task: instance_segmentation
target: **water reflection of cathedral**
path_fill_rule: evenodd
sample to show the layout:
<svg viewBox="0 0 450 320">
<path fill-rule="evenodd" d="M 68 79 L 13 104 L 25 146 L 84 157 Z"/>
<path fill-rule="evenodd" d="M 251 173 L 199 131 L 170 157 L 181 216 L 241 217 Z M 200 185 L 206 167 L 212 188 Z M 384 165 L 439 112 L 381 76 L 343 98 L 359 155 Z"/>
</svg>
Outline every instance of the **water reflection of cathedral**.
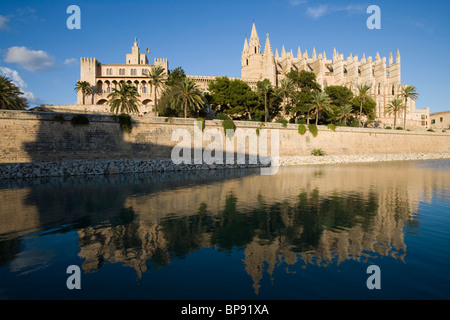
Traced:
<svg viewBox="0 0 450 320">
<path fill-rule="evenodd" d="M 78 207 L 68 214 L 76 219 L 78 214 L 92 205 L 94 199 L 105 197 L 108 192 L 120 192 L 109 196 L 115 207 L 124 208 L 112 215 L 109 208 L 89 208 L 97 213 L 99 223 L 80 223 L 77 228 L 80 251 L 78 255 L 84 260 L 82 268 L 86 272 L 96 272 L 105 263 L 120 263 L 136 270 L 138 277 L 152 269 L 167 266 L 174 257 L 182 257 L 203 247 L 214 247 L 229 251 L 238 246 L 244 250 L 243 267 L 252 279 L 255 293 L 259 292 L 262 279 L 266 273 L 274 282 L 274 270 L 282 264 L 284 268 L 298 264 L 324 266 L 341 263 L 348 260 L 364 261 L 372 255 L 381 255 L 403 260 L 407 252 L 404 240 L 404 226 L 417 224 L 414 214 L 420 201 L 428 201 L 433 189 L 443 187 L 450 173 L 418 168 L 412 164 L 390 164 L 349 165 L 284 168 L 275 176 L 248 175 L 201 184 L 162 188 L 136 194 L 133 187 L 111 185 L 112 189 L 93 186 L 86 191 L 76 190 L 62 199 L 52 193 L 51 188 L 2 190 L 0 196 L 9 196 L 9 203 L 20 202 L 22 209 L 13 216 L 3 209 L 0 216 L 0 234 L 12 233 L 27 221 L 27 231 L 39 227 L 39 223 L 59 218 L 45 216 L 46 208 L 40 208 L 33 203 L 48 203 L 49 196 L 57 207 L 78 200 Z M 21 247 L 5 244 L 10 239 L 2 241 L 4 248 Z M 12 252 L 8 259 L 15 259 Z"/>
</svg>

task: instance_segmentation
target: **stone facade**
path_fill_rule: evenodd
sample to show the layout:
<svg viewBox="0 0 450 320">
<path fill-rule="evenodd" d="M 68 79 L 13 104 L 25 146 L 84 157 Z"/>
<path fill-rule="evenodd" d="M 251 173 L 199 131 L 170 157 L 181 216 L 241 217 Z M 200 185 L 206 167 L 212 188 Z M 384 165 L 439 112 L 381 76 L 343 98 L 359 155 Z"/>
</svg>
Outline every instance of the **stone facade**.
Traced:
<svg viewBox="0 0 450 320">
<path fill-rule="evenodd" d="M 446 112 L 441 112 L 430 114 L 430 125 L 431 129 L 440 130 L 450 130 L 450 111 L 444 111 Z"/>
<path fill-rule="evenodd" d="M 325 53 L 317 53 L 315 47 L 310 57 L 306 49 L 303 53 L 299 46 L 296 57 L 291 51 L 286 51 L 283 45 L 280 56 L 277 49 L 274 55 L 268 33 L 263 53 L 256 28 L 253 23 L 250 40 L 244 40 L 244 46 L 241 56 L 241 78 L 230 78 L 245 81 L 254 91 L 258 81 L 269 79 L 274 86 L 278 86 L 287 73 L 292 70 L 302 70 L 314 72 L 318 82 L 323 88 L 333 85 L 346 86 L 356 93 L 358 84 L 369 84 L 373 87 L 371 94 L 377 104 L 376 117 L 385 125 L 393 125 L 393 116 L 384 114 L 385 106 L 397 97 L 404 85 L 401 84 L 401 57 L 398 49 L 395 59 L 392 52 L 388 59 L 377 54 L 375 58 L 364 56 L 360 59 L 352 54 L 346 58 L 335 49 L 330 60 Z M 88 96 L 86 104 L 93 105 L 106 105 L 108 94 L 122 81 L 136 86 L 140 95 L 140 113 L 145 114 L 154 110 L 155 90 L 148 81 L 146 75 L 153 66 L 160 65 L 168 72 L 169 66 L 167 58 L 154 58 L 154 64 L 150 65 L 146 55 L 141 53 L 136 38 L 130 54 L 126 54 L 125 64 L 102 64 L 95 58 L 81 58 L 80 65 L 80 81 L 87 81 L 93 85 L 94 94 Z M 415 108 L 415 101 L 408 100 L 407 127 L 430 128 L 429 107 L 419 110 Z M 187 75 L 194 80 L 202 92 L 208 92 L 208 84 L 215 81 L 216 76 L 198 75 Z M 83 98 L 80 91 L 77 96 L 77 104 L 82 104 Z"/>
<path fill-rule="evenodd" d="M 245 38 L 241 59 L 241 73 L 243 78 L 247 78 L 260 80 L 269 79 L 274 86 L 279 86 L 281 80 L 285 78 L 287 73 L 293 70 L 314 72 L 318 83 L 323 89 L 329 86 L 343 86 L 347 87 L 357 94 L 357 86 L 361 84 L 367 84 L 371 86 L 371 95 L 377 104 L 377 110 L 376 115 L 379 120 L 386 125 L 393 125 L 393 116 L 384 115 L 385 106 L 397 98 L 404 86 L 401 82 L 401 53 L 397 50 L 395 61 L 392 52 L 387 62 L 386 57 L 381 58 L 378 52 L 374 59 L 370 56 L 366 58 L 365 53 L 360 60 L 357 55 L 350 54 L 346 59 L 335 48 L 331 59 L 327 58 L 326 52 L 318 53 L 314 47 L 311 57 L 306 49 L 303 53 L 299 46 L 295 57 L 292 50 L 288 51 L 283 47 L 280 55 L 277 48 L 274 55 L 268 33 L 266 37 L 264 52 L 261 52 L 260 40 L 255 25 L 253 23 L 250 39 Z M 419 111 L 415 107 L 415 101 L 408 99 L 407 126 L 428 128 L 429 124 L 429 107 Z"/>
</svg>

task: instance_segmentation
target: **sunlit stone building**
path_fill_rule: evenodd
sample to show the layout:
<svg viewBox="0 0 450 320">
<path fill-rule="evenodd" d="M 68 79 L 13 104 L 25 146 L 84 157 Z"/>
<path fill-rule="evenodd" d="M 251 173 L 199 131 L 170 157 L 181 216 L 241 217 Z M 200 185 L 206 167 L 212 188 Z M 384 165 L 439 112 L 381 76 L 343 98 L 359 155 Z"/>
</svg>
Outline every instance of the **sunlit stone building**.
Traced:
<svg viewBox="0 0 450 320">
<path fill-rule="evenodd" d="M 386 125 L 393 125 L 393 115 L 385 115 L 385 107 L 399 95 L 403 86 L 401 82 L 401 57 L 398 49 L 395 56 L 391 53 L 388 59 L 382 57 L 377 53 L 375 57 L 363 55 L 361 59 L 356 55 L 351 54 L 346 58 L 335 49 L 331 58 L 327 58 L 326 52 L 317 53 L 315 47 L 310 56 L 307 50 L 302 51 L 299 46 L 295 56 L 292 50 L 288 51 L 283 47 L 280 55 L 277 48 L 273 54 L 268 33 L 266 37 L 264 51 L 261 51 L 261 46 L 255 24 L 253 24 L 250 39 L 245 38 L 243 50 L 241 54 L 241 78 L 236 78 L 247 82 L 252 89 L 256 90 L 257 82 L 268 78 L 274 86 L 278 86 L 287 73 L 293 70 L 303 70 L 312 72 L 316 75 L 317 81 L 323 88 L 334 85 L 346 86 L 356 93 L 358 84 L 369 84 L 372 89 L 371 94 L 377 105 L 377 117 Z M 81 69 L 80 80 L 87 81 L 93 85 L 94 94 L 87 98 L 91 105 L 106 105 L 108 94 L 122 81 L 136 86 L 140 95 L 141 112 L 146 113 L 153 110 L 155 98 L 155 92 L 146 76 L 153 66 L 160 65 L 168 72 L 169 66 L 167 58 L 155 58 L 154 63 L 150 65 L 145 53 L 141 53 L 136 38 L 130 53 L 126 54 L 125 64 L 102 64 L 95 58 L 81 58 L 80 65 Z M 429 107 L 422 110 L 416 110 L 414 100 L 408 100 L 407 126 L 429 128 Z M 194 79 L 202 92 L 208 92 L 208 85 L 216 80 L 216 76 L 200 75 L 188 75 L 189 78 Z M 77 104 L 82 104 L 82 95 L 79 91 L 77 98 Z"/>
</svg>

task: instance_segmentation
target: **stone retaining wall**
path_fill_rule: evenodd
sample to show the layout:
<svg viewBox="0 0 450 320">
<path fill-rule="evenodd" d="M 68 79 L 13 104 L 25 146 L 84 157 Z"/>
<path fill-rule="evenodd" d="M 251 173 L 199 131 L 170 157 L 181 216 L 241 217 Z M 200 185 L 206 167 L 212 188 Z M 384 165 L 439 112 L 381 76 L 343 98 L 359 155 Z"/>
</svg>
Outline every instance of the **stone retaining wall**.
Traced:
<svg viewBox="0 0 450 320">
<path fill-rule="evenodd" d="M 9 111 L 3 110 L 0 114 L 0 178 L 51 176 L 55 175 L 102 174 L 110 172 L 131 172 L 121 168 L 121 163 L 130 163 L 124 167 L 133 167 L 132 172 L 143 172 L 158 170 L 160 165 L 165 170 L 199 169 L 194 165 L 183 168 L 173 166 L 170 160 L 172 151 L 180 140 L 172 140 L 172 133 L 179 128 L 194 137 L 196 125 L 193 119 L 139 117 L 133 116 L 133 128 L 131 133 L 123 132 L 116 121 L 110 115 L 84 114 L 89 120 L 89 126 L 73 126 L 70 121 L 74 114 L 68 113 Z M 317 137 L 308 132 L 301 136 L 298 132 L 298 125 L 290 124 L 285 127 L 278 123 L 264 124 L 247 121 L 235 122 L 236 128 L 246 134 L 256 136 L 256 130 L 268 130 L 267 149 L 272 150 L 270 138 L 275 132 L 279 134 L 279 153 L 281 166 L 322 161 L 341 162 L 366 160 L 381 161 L 386 157 L 391 160 L 411 158 L 419 158 L 423 153 L 427 157 L 446 158 L 450 152 L 450 134 L 441 132 L 415 132 L 375 129 L 347 128 L 339 127 L 334 131 L 320 125 Z M 205 132 L 223 133 L 222 120 L 205 121 L 203 137 Z M 237 138 L 227 138 L 223 135 L 222 145 L 232 142 L 234 154 L 239 152 Z M 192 138 L 191 145 L 194 155 L 196 147 L 201 154 L 211 142 L 205 139 L 201 142 L 201 150 L 194 143 Z M 310 157 L 313 149 L 322 149 L 328 157 Z M 244 154 L 252 154 L 247 142 Z M 55 115 L 61 115 L 65 121 L 60 121 Z M 203 163 L 196 166 L 209 167 Z"/>
</svg>

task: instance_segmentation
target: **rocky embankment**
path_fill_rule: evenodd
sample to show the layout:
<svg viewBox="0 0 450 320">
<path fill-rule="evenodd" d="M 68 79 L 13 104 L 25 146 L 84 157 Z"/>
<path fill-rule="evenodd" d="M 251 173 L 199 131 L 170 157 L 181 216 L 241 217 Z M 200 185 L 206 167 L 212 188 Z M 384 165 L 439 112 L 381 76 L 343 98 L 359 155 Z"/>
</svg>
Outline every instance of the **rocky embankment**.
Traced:
<svg viewBox="0 0 450 320">
<path fill-rule="evenodd" d="M 19 163 L 7 164 L 0 164 L 0 179 L 15 179 L 49 177 L 76 176 L 95 175 L 107 175 L 152 172 L 161 172 L 203 170 L 213 170 L 243 168 L 249 168 L 266 167 L 267 165 L 261 163 L 255 164 L 248 163 L 244 164 L 174 164 L 171 159 L 124 159 L 122 160 L 92 160 L 88 161 L 80 160 L 76 161 L 48 162 Z M 450 153 L 424 153 L 420 154 L 382 154 L 360 155 L 307 156 L 291 157 L 283 157 L 278 159 L 278 166 L 291 166 L 325 164 L 356 163 L 393 161 L 427 160 L 442 159 L 450 159 Z"/>
</svg>

